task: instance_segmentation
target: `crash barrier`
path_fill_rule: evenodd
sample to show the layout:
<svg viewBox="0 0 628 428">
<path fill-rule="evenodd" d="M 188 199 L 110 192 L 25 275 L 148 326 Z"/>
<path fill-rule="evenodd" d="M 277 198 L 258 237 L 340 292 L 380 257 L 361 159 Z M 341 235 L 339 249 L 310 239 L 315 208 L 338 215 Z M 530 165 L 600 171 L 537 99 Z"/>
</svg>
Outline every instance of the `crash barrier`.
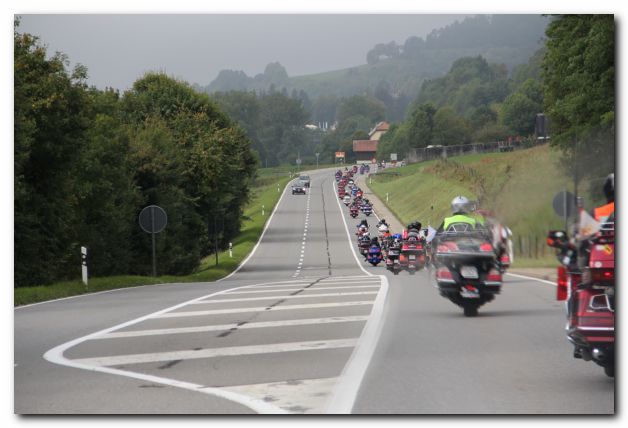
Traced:
<svg viewBox="0 0 628 428">
<path fill-rule="evenodd" d="M 442 158 L 472 154 L 513 151 L 532 147 L 544 144 L 550 139 L 538 138 L 524 138 L 522 139 L 513 139 L 509 141 L 504 141 L 458 145 L 435 146 L 424 148 L 415 148 L 409 150 L 405 159 L 407 163 L 415 163 Z"/>
</svg>

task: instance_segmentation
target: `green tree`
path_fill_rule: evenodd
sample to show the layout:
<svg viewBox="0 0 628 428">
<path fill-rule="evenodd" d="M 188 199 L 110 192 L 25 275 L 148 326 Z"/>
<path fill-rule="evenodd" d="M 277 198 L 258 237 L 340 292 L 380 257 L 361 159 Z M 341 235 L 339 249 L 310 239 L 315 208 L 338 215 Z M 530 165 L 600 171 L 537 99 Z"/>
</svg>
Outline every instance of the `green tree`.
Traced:
<svg viewBox="0 0 628 428">
<path fill-rule="evenodd" d="M 437 111 L 433 104 L 429 103 L 426 103 L 419 106 L 411 115 L 409 122 L 409 128 L 407 133 L 409 146 L 414 148 L 425 147 L 433 144 L 434 138 L 434 117 Z"/>
<path fill-rule="evenodd" d="M 562 149 L 576 179 L 587 174 L 602 175 L 614 169 L 615 131 L 615 24 L 613 15 L 563 15 L 554 18 L 547 27 L 547 51 L 543 60 L 542 69 L 545 112 L 549 117 L 552 144 Z"/>
<path fill-rule="evenodd" d="M 456 114 L 452 107 L 442 107 L 434 114 L 434 144 L 439 145 L 458 145 L 470 143 L 471 138 L 471 128 L 467 121 Z"/>
<path fill-rule="evenodd" d="M 379 100 L 368 96 L 356 95 L 342 100 L 337 109 L 336 120 L 340 123 L 352 117 L 362 116 L 370 122 L 371 126 L 376 123 L 385 119 L 385 104 Z"/>
<path fill-rule="evenodd" d="M 89 125 L 89 101 L 85 89 L 86 70 L 79 65 L 71 74 L 65 68 L 66 56 L 58 53 L 47 59 L 46 49 L 39 43 L 38 37 L 17 33 L 17 21 L 14 30 L 14 243 L 15 254 L 14 275 L 16 285 L 44 284 L 60 278 L 71 276 L 78 267 L 79 253 L 75 225 L 79 219 L 76 212 L 78 183 L 74 175 L 85 140 L 85 133 Z"/>
</svg>

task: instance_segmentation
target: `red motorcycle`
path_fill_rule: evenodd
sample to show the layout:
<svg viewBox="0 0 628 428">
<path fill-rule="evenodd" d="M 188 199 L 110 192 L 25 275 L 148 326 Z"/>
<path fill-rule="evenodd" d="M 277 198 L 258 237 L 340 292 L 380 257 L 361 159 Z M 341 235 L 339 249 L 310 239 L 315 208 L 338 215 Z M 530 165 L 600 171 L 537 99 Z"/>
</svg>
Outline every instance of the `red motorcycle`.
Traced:
<svg viewBox="0 0 628 428">
<path fill-rule="evenodd" d="M 408 271 L 410 275 L 414 275 L 419 270 L 424 269 L 426 261 L 425 243 L 417 234 L 409 233 L 406 239 L 402 241 L 401 249 L 399 257 L 399 262 L 400 268 Z"/>
<path fill-rule="evenodd" d="M 567 301 L 567 322 L 566 331 L 568 340 L 574 345 L 574 357 L 588 361 L 593 361 L 602 367 L 608 377 L 614 377 L 615 357 L 614 353 L 615 297 L 615 226 L 614 221 L 600 224 L 600 230 L 582 241 L 569 240 L 566 231 L 548 231 L 547 244 L 557 250 L 557 256 L 561 264 L 557 271 L 557 301 Z"/>
</svg>

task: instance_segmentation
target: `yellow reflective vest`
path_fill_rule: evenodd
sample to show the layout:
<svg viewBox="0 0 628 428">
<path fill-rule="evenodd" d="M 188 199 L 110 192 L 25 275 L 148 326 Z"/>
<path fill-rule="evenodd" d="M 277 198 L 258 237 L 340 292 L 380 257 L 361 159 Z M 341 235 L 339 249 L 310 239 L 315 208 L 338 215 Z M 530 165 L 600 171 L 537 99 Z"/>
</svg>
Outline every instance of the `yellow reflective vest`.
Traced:
<svg viewBox="0 0 628 428">
<path fill-rule="evenodd" d="M 473 218 L 465 214 L 458 214 L 451 216 L 444 219 L 443 230 L 447 231 L 451 224 L 460 223 L 466 223 L 470 225 L 474 228 L 476 227 L 476 220 Z"/>
</svg>

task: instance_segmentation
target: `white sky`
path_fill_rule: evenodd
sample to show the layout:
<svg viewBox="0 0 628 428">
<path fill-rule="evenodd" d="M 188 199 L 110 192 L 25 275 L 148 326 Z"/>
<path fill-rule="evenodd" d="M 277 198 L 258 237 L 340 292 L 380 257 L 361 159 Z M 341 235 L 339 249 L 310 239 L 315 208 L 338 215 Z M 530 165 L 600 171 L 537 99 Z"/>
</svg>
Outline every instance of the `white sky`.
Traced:
<svg viewBox="0 0 628 428">
<path fill-rule="evenodd" d="M 366 63 L 366 54 L 376 43 L 386 43 L 393 40 L 400 44 L 413 35 L 424 37 L 432 30 L 462 19 L 464 15 L 408 14 L 151 14 L 118 15 L 105 14 L 22 14 L 19 31 L 37 35 L 48 46 L 50 54 L 60 51 L 68 55 L 71 64 L 80 63 L 88 67 L 89 83 L 101 88 L 108 86 L 124 90 L 147 71 L 162 71 L 192 83 L 207 85 L 224 69 L 242 70 L 250 76 L 262 73 L 269 62 L 279 61 L 291 76 L 341 69 Z"/>
</svg>

